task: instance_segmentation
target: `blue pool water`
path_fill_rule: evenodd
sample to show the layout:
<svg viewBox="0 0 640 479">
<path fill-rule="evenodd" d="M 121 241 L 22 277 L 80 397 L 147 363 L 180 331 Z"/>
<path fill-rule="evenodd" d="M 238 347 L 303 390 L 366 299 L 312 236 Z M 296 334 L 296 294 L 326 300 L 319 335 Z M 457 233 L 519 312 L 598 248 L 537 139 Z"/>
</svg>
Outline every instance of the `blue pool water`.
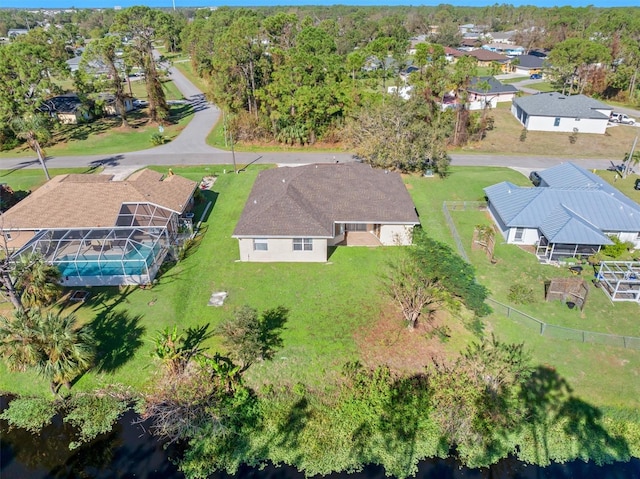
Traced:
<svg viewBox="0 0 640 479">
<path fill-rule="evenodd" d="M 56 265 L 60 270 L 63 277 L 88 276 L 106 276 L 139 275 L 147 273 L 147 268 L 151 266 L 160 248 L 160 244 L 156 244 L 153 248 L 149 246 L 140 246 L 127 252 L 124 256 L 111 254 L 95 255 L 85 255 L 79 256 L 74 260 L 74 256 L 70 255 L 61 257 L 56 261 Z"/>
</svg>

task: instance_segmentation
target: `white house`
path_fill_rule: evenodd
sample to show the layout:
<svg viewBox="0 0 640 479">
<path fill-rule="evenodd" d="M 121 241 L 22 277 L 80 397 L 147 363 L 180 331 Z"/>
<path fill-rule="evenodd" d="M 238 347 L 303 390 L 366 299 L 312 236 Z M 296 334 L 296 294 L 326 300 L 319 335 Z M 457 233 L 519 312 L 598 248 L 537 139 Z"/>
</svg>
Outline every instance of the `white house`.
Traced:
<svg viewBox="0 0 640 479">
<path fill-rule="evenodd" d="M 564 257 L 587 256 L 599 251 L 602 246 L 612 244 L 611 235 L 625 242 L 633 243 L 636 249 L 640 249 L 640 206 L 596 175 L 572 163 L 568 162 L 538 173 L 541 179 L 539 187 L 519 187 L 507 181 L 485 188 L 489 211 L 507 243 L 525 245 L 535 245 L 539 259 L 548 261 Z"/>
<path fill-rule="evenodd" d="M 567 132 L 590 133 L 605 134 L 609 118 L 613 108 L 605 104 L 584 95 L 577 95 L 569 96 L 554 92 L 516 98 L 513 102 L 511 111 L 524 127 L 532 131 Z"/>
<path fill-rule="evenodd" d="M 361 163 L 315 164 L 297 167 L 286 167 L 262 171 L 258 176 L 233 234 L 239 241 L 240 260 L 255 262 L 325 262 L 328 257 L 328 247 L 339 245 L 363 245 L 370 246 L 411 244 L 413 229 L 420 221 L 410 196 L 399 174 L 376 169 Z"/>
</svg>

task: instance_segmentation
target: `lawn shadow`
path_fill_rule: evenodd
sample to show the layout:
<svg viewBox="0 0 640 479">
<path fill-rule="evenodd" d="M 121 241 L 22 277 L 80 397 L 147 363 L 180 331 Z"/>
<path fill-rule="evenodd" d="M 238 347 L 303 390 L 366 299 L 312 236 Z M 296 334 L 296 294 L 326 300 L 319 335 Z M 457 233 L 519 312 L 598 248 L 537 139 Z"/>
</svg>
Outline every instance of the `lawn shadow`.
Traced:
<svg viewBox="0 0 640 479">
<path fill-rule="evenodd" d="M 572 395 L 572 389 L 566 380 L 557 373 L 554 368 L 542 365 L 536 368 L 522 389 L 521 397 L 526 408 L 529 419 L 527 426 L 533 437 L 536 462 L 543 464 L 550 460 L 549 440 L 554 441 L 554 425 L 560 423 L 564 431 L 578 447 L 577 457 L 588 457 L 605 463 L 615 461 L 627 461 L 630 456 L 629 446 L 624 438 L 609 433 L 601 423 L 602 413 L 599 409 Z"/>
<path fill-rule="evenodd" d="M 131 316 L 125 311 L 106 310 L 96 316 L 88 325 L 93 335 L 96 346 L 96 352 L 95 369 L 99 372 L 114 372 L 130 360 L 143 343 L 141 338 L 145 331 L 145 327 L 140 324 L 142 316 Z"/>
<path fill-rule="evenodd" d="M 195 111 L 195 107 L 188 103 L 182 103 L 184 104 L 170 105 L 170 114 L 169 118 L 171 122 L 176 123 L 183 119 L 191 114 Z"/>
<path fill-rule="evenodd" d="M 194 220 L 197 222 L 201 221 L 203 222 L 207 222 L 211 213 L 215 206 L 220 193 L 210 190 L 200 190 L 203 200 L 201 204 L 196 207 L 194 213 L 195 213 Z M 210 203 L 211 204 L 207 210 L 207 205 Z M 206 214 L 203 215 L 205 212 L 206 209 Z"/>
<path fill-rule="evenodd" d="M 89 162 L 88 166 L 90 172 L 98 168 L 108 166 L 112 167 L 120 165 L 120 161 L 124 159 L 124 156 L 120 154 L 116 155 L 108 156 L 107 157 Z"/>
<path fill-rule="evenodd" d="M 308 400 L 303 395 L 292 405 L 282 423 L 278 425 L 276 434 L 279 437 L 278 446 L 288 448 L 291 450 L 298 450 L 300 436 L 304 430 L 307 423 L 311 415 Z M 297 461 L 302 458 L 298 456 L 293 461 Z"/>
</svg>

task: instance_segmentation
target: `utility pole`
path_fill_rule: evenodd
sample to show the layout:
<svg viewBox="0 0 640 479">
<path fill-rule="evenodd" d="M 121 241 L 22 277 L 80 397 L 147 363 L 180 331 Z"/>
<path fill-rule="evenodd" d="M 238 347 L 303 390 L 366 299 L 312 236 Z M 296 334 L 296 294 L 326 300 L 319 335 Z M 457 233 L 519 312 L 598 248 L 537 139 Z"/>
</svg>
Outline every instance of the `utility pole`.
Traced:
<svg viewBox="0 0 640 479">
<path fill-rule="evenodd" d="M 626 162 L 622 177 L 624 180 L 628 174 L 631 164 L 633 158 L 634 152 L 638 139 L 638 135 L 636 135 L 635 139 L 632 146 L 631 150 L 627 159 Z"/>
<path fill-rule="evenodd" d="M 233 133 L 231 129 L 229 130 L 231 147 L 232 157 L 233 163 L 234 173 L 238 173 L 236 165 L 236 160 L 234 148 L 234 144 Z"/>
</svg>

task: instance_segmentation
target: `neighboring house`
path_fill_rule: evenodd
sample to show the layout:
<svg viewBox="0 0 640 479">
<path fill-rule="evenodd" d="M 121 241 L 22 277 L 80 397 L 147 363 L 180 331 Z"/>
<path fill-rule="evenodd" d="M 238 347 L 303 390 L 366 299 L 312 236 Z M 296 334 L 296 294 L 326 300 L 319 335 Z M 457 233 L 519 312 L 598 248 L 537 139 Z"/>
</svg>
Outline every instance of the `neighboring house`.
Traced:
<svg viewBox="0 0 640 479">
<path fill-rule="evenodd" d="M 524 47 L 515 45 L 509 45 L 505 43 L 489 43 L 482 46 L 483 49 L 493 52 L 498 53 L 509 56 L 518 56 L 523 55 L 525 51 Z"/>
<path fill-rule="evenodd" d="M 460 57 L 466 54 L 466 53 L 457 49 L 450 47 L 446 47 L 445 45 L 444 49 L 445 53 L 445 57 L 448 62 L 453 63 Z"/>
<path fill-rule="evenodd" d="M 481 42 L 479 40 L 479 35 L 472 38 L 464 38 L 461 40 L 459 50 L 467 51 L 471 51 L 476 49 L 480 47 L 481 46 Z"/>
<path fill-rule="evenodd" d="M 42 254 L 47 262 L 61 269 L 64 286 L 109 286 L 129 284 L 147 284 L 152 282 L 161 264 L 169 253 L 174 253 L 191 221 L 186 215 L 192 207 L 197 183 L 177 175 L 163 177 L 161 173 L 145 169 L 132 174 L 126 181 L 113 181 L 113 176 L 76 174 L 58 175 L 3 214 L 1 233 L 15 258 L 34 251 Z"/>
<path fill-rule="evenodd" d="M 538 94 L 514 99 L 512 106 L 512 113 L 526 129 L 533 131 L 572 132 L 605 134 L 609 118 L 614 108 L 584 95 L 567 96 L 556 92 Z"/>
<path fill-rule="evenodd" d="M 399 174 L 373 168 L 361 163 L 341 164 L 315 164 L 297 167 L 285 167 L 262 171 L 258 176 L 233 234 L 239 241 L 240 260 L 256 262 L 325 262 L 328 257 L 328 247 L 338 245 L 411 245 L 413 228 L 419 224 L 419 219 L 411 198 Z"/>
<path fill-rule="evenodd" d="M 101 93 L 97 96 L 102 103 L 102 107 L 104 114 L 110 116 L 114 116 L 119 114 L 116 109 L 116 99 L 114 94 L 108 93 Z M 123 100 L 125 112 L 129 112 L 134 109 L 133 98 L 129 96 L 125 96 L 124 101 Z"/>
<path fill-rule="evenodd" d="M 53 97 L 45 100 L 39 109 L 44 112 L 49 113 L 52 117 L 57 118 L 62 124 L 76 124 L 85 121 L 90 121 L 93 117 L 90 111 L 78 96 L 72 93 Z"/>
<path fill-rule="evenodd" d="M 30 30 L 26 29 L 9 29 L 7 35 L 8 39 L 14 39 L 19 36 L 28 34 Z"/>
<path fill-rule="evenodd" d="M 545 58 L 534 55 L 520 55 L 514 63 L 513 61 L 511 65 L 512 69 L 512 72 L 525 75 L 538 74 L 542 72 L 543 67 L 545 60 Z"/>
<path fill-rule="evenodd" d="M 596 175 L 572 163 L 568 162 L 539 172 L 541 182 L 539 187 L 519 187 L 507 181 L 485 188 L 489 211 L 508 244 L 535 245 L 538 258 L 544 262 L 567 257 L 587 256 L 598 252 L 602 246 L 612 244 L 611 236 L 616 236 L 622 241 L 632 242 L 636 249 L 640 248 L 640 206 Z"/>
<path fill-rule="evenodd" d="M 405 100 L 409 100 L 411 96 L 413 90 L 413 86 L 409 85 L 403 86 L 388 86 L 387 92 L 392 95 L 397 95 Z"/>
<path fill-rule="evenodd" d="M 428 36 L 424 34 L 416 36 L 410 39 L 409 43 L 409 47 L 407 51 L 408 55 L 415 55 L 416 53 L 416 48 L 418 44 L 427 43 L 428 43 Z"/>
<path fill-rule="evenodd" d="M 512 30 L 513 31 L 497 32 L 491 32 L 484 34 L 484 37 L 488 39 L 493 43 L 500 44 L 515 45 L 515 41 L 514 38 L 518 31 Z"/>
<path fill-rule="evenodd" d="M 472 78 L 469 86 L 467 90 L 469 94 L 468 101 L 470 110 L 482 109 L 489 105 L 492 108 L 496 108 L 498 102 L 505 102 L 512 101 L 518 91 L 515 86 L 508 84 L 504 84 L 492 77 L 485 76 Z"/>
<path fill-rule="evenodd" d="M 470 51 L 466 52 L 466 54 L 477 59 L 477 63 L 478 67 L 489 67 L 493 62 L 497 63 L 502 64 L 502 70 L 507 70 L 510 60 L 507 56 L 487 50 L 483 49 L 479 49 Z"/>
</svg>

